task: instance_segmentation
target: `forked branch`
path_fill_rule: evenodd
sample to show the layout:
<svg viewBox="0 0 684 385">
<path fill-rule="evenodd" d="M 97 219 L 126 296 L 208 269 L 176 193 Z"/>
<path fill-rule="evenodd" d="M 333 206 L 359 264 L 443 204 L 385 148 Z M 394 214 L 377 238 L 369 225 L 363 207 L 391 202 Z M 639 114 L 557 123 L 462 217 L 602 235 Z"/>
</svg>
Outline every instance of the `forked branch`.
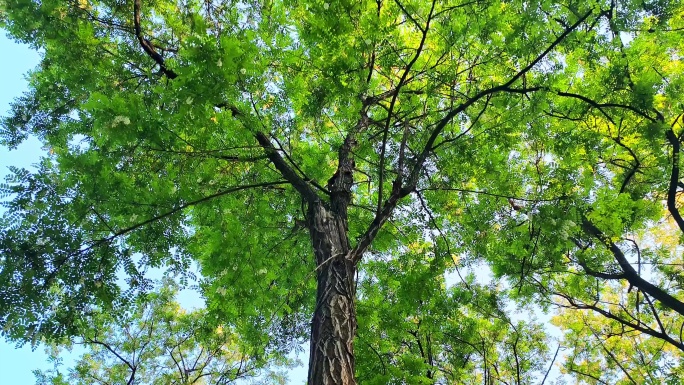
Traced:
<svg viewBox="0 0 684 385">
<path fill-rule="evenodd" d="M 560 297 L 566 300 L 567 304 L 560 306 L 567 308 L 582 310 L 590 310 L 616 322 L 624 326 L 667 342 L 684 352 L 684 344 L 681 342 L 676 340 L 666 333 L 653 329 L 649 326 L 642 323 L 638 324 L 633 322 L 618 315 L 602 308 L 597 305 L 580 302 L 574 298 L 562 293 L 554 292 L 553 295 Z"/>
<path fill-rule="evenodd" d="M 629 262 L 620 248 L 588 219 L 584 218 L 582 223 L 582 227 L 585 232 L 599 240 L 613 255 L 615 259 L 623 271 L 624 277 L 631 285 L 637 287 L 643 292 L 658 300 L 665 306 L 684 316 L 684 303 L 669 294 L 664 290 L 643 279 Z"/>
<path fill-rule="evenodd" d="M 427 159 L 434 149 L 435 143 L 447 125 L 459 114 L 483 98 L 496 93 L 510 90 L 510 86 L 528 72 L 592 14 L 594 10 L 590 10 L 569 27 L 559 36 L 540 54 L 525 67 L 513 76 L 505 83 L 482 91 L 468 99 L 445 115 L 436 125 L 422 150 L 416 157 L 414 166 L 404 182 L 400 176 L 395 180 L 389 197 L 377 212 L 375 217 L 350 254 L 353 261 L 358 262 L 384 224 L 389 218 L 400 200 L 415 190 L 420 175 L 424 168 Z"/>
<path fill-rule="evenodd" d="M 141 0 L 134 0 L 134 28 L 135 34 L 139 42 L 146 54 L 152 58 L 159 66 L 161 71 L 167 78 L 172 79 L 176 78 L 177 74 L 172 70 L 168 69 L 163 58 L 156 50 L 152 43 L 143 36 L 141 24 Z"/>
</svg>

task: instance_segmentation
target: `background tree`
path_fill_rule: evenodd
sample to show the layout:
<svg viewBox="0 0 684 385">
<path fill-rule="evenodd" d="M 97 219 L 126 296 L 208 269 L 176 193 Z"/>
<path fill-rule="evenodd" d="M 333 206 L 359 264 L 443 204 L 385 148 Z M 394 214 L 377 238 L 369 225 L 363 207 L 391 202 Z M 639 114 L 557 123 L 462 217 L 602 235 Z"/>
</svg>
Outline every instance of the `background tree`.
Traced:
<svg viewBox="0 0 684 385">
<path fill-rule="evenodd" d="M 626 233 L 640 230 L 663 212 L 658 199 L 664 167 L 678 175 L 679 37 L 682 9 L 677 2 L 474 1 L 248 2 L 141 1 L 50 1 L 8 0 L 2 23 L 14 37 L 44 50 L 42 65 L 31 76 L 32 90 L 14 103 L 12 114 L 3 120 L 3 142 L 11 147 L 33 133 L 50 149 L 36 174 L 18 170 L 3 191 L 13 196 L 0 241 L 2 253 L 0 317 L 10 338 L 56 337 L 78 332 L 79 318 L 95 309 L 115 311 L 137 292 L 149 289 L 145 268 L 163 266 L 182 274 L 194 259 L 201 264 L 210 323 L 234 322 L 235 330 L 255 348 L 271 352 L 289 349 L 308 334 L 311 348 L 309 384 L 355 384 L 356 302 L 368 297 L 357 285 L 362 276 L 369 293 L 381 293 L 386 280 L 375 279 L 366 265 L 403 255 L 412 243 L 429 242 L 435 251 L 427 256 L 441 273 L 485 257 L 497 277 L 508 277 L 516 297 L 580 299 L 602 280 L 625 280 L 672 312 L 679 312 L 678 294 L 648 283 L 617 252 Z M 508 336 L 491 339 L 510 348 L 519 327 L 501 315 Z M 670 178 L 667 208 L 675 210 L 678 176 Z M 124 289 L 116 284 L 117 271 L 130 276 Z M 664 137 L 675 150 L 672 157 L 662 151 Z M 518 383 L 527 367 L 517 362 L 515 378 Z M 623 32 L 632 34 L 629 47 L 621 40 Z"/>
<path fill-rule="evenodd" d="M 577 378 L 578 383 L 593 384 L 640 384 L 680 384 L 682 376 L 682 360 L 681 350 L 659 337 L 650 335 L 646 332 L 623 325 L 620 321 L 611 320 L 596 312 L 574 310 L 566 312 L 554 321 L 566 329 L 564 341 L 567 357 L 563 365 L 563 371 L 571 374 Z M 652 321 L 642 316 L 640 326 L 646 328 Z M 611 309 L 616 314 L 625 313 L 624 309 Z M 671 325 L 673 320 L 665 319 L 666 325 Z"/>
<path fill-rule="evenodd" d="M 477 282 L 474 275 L 464 277 L 464 282 L 447 284 L 443 276 L 444 261 L 433 258 L 433 245 L 424 242 L 411 245 L 407 252 L 389 261 L 376 261 L 367 263 L 365 272 L 369 276 L 360 281 L 359 292 L 363 294 L 358 306 L 359 330 L 357 337 L 358 381 L 364 384 L 494 384 L 498 383 L 517 384 L 538 384 L 550 368 L 552 361 L 548 338 L 542 325 L 529 317 L 511 313 L 505 308 L 508 301 L 505 294 L 493 286 L 486 286 Z"/>
<path fill-rule="evenodd" d="M 205 323 L 205 310 L 184 311 L 175 300 L 177 289 L 172 281 L 167 280 L 161 288 L 137 301 L 130 312 L 114 315 L 103 313 L 93 315 L 83 334 L 73 344 L 87 349 L 72 367 L 65 372 L 61 367 L 60 348 L 55 346 L 51 353 L 51 360 L 56 363 L 55 369 L 44 372 L 36 371 L 37 384 L 209 384 L 230 384 L 242 379 L 256 376 L 263 363 L 260 359 L 247 355 L 236 336 L 228 328 L 214 327 Z M 284 384 L 286 379 L 274 372 L 264 374 L 261 383 Z"/>
</svg>

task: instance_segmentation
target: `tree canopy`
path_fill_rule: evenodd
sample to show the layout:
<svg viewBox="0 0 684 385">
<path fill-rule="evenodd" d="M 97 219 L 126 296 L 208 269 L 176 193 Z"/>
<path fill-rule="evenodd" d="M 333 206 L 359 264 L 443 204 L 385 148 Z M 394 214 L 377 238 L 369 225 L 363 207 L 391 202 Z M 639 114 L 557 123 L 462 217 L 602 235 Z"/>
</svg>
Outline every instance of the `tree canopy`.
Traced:
<svg viewBox="0 0 684 385">
<path fill-rule="evenodd" d="M 76 341 L 67 346 L 80 346 L 86 349 L 73 366 L 64 372 L 60 346 L 53 347 L 50 351 L 50 358 L 55 364 L 52 370 L 35 372 L 38 385 L 95 384 L 164 384 L 169 385 L 230 384 L 256 375 L 263 362 L 242 352 L 239 342 L 229 330 L 220 326 L 215 329 L 204 321 L 204 310 L 198 310 L 187 312 L 176 302 L 177 288 L 173 281 L 167 279 L 160 288 L 135 302 L 123 316 L 101 312 L 94 316 Z M 284 384 L 284 378 L 275 371 L 263 375 L 261 384 Z"/>
<path fill-rule="evenodd" d="M 256 352 L 266 355 L 288 352 L 304 340 L 310 340 L 309 384 L 395 383 L 530 383 L 545 378 L 556 355 L 547 332 L 531 318 L 535 308 L 558 309 L 554 321 L 563 331 L 564 369 L 580 383 L 679 383 L 682 371 L 684 311 L 680 157 L 683 128 L 684 4 L 669 0 L 459 1 L 389 0 L 382 1 L 4 0 L 0 20 L 11 36 L 42 51 L 42 62 L 30 75 L 30 90 L 16 101 L 2 122 L 1 141 L 11 149 L 31 135 L 42 140 L 47 150 L 36 172 L 17 169 L 0 190 L 7 199 L 0 240 L 0 318 L 6 338 L 54 341 L 77 334 L 94 312 L 115 313 L 152 287 L 146 270 L 161 267 L 187 280 L 192 262 L 201 265 L 200 283 L 207 305 L 204 322 L 227 325 Z M 491 283 L 478 281 L 491 270 Z"/>
</svg>

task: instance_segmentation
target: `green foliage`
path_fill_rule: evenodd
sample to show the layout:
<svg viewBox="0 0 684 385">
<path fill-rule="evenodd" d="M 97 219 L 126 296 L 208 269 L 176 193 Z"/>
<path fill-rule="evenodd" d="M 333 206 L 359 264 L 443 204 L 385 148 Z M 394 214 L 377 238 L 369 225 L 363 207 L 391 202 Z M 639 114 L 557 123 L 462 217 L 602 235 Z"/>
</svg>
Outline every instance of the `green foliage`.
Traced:
<svg viewBox="0 0 684 385">
<path fill-rule="evenodd" d="M 244 353 L 240 342 L 228 328 L 216 327 L 205 322 L 205 310 L 184 311 L 174 299 L 177 294 L 177 286 L 168 279 L 162 287 L 133 304 L 128 312 L 116 316 L 106 313 L 94 314 L 82 336 L 68 346 L 78 346 L 86 350 L 73 366 L 64 370 L 59 348 L 51 348 L 50 359 L 55 365 L 54 369 L 46 371 L 35 371 L 37 384 L 44 385 L 105 383 L 116 384 L 229 384 L 241 378 L 248 378 L 256 375 L 263 362 Z M 262 384 L 282 384 L 284 380 L 277 372 L 264 373 Z"/>
<path fill-rule="evenodd" d="M 518 322 L 505 309 L 514 302 L 522 309 L 558 309 L 569 355 L 564 368 L 580 382 L 625 382 L 672 381 L 680 375 L 684 313 L 680 156 L 682 139 L 684 7 L 679 1 L 368 1 L 346 1 L 4 0 L 0 21 L 12 37 L 42 50 L 43 61 L 29 76 L 30 89 L 1 121 L 0 141 L 11 149 L 31 135 L 40 138 L 46 151 L 36 173 L 15 169 L 0 191 L 6 209 L 0 232 L 0 316 L 4 336 L 19 342 L 55 341 L 81 333 L 93 313 L 119 314 L 152 288 L 145 272 L 160 266 L 189 283 L 193 261 L 202 267 L 200 284 L 208 306 L 201 321 L 233 330 L 255 358 L 292 350 L 306 338 L 324 263 L 316 264 L 308 230 L 312 230 L 311 208 L 321 202 L 342 230 L 327 236 L 342 240 L 358 269 L 358 377 L 369 383 L 533 382 L 545 374 L 549 340 L 537 322 Z M 472 275 L 458 282 L 446 281 L 458 268 L 492 271 L 491 285 L 478 284 Z M 352 179 L 344 191 L 332 190 L 346 171 Z M 630 349 L 652 358 L 626 362 Z M 648 361 L 653 379 L 635 373 Z"/>
<path fill-rule="evenodd" d="M 365 384 L 423 384 L 446 383 L 478 384 L 488 381 L 525 384 L 537 383 L 544 373 L 549 355 L 548 339 L 541 324 L 517 315 L 508 314 L 504 307 L 507 299 L 494 285 L 488 287 L 475 282 L 474 274 L 466 278 L 459 284 L 447 286 L 443 274 L 445 262 L 433 254 L 433 245 L 425 244 L 411 246 L 410 251 L 388 263 L 382 260 L 369 262 L 365 270 L 368 275 L 360 284 L 358 352 L 358 380 Z M 532 310 L 522 309 L 521 314 Z"/>
</svg>

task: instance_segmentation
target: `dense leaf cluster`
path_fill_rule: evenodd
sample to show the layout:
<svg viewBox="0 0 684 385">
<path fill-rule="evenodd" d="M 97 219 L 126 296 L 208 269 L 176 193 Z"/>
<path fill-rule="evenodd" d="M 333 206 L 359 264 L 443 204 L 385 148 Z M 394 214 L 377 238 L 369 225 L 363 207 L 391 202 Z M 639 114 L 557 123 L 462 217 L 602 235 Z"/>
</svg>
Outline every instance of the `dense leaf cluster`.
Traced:
<svg viewBox="0 0 684 385">
<path fill-rule="evenodd" d="M 311 314 L 349 321 L 356 337 L 356 377 L 364 383 L 533 383 L 545 377 L 552 362 L 562 362 L 566 373 L 585 383 L 678 383 L 682 370 L 684 311 L 680 158 L 683 132 L 684 8 L 679 1 L 500 1 L 348 1 L 6 0 L 0 14 L 2 25 L 15 38 L 42 50 L 43 61 L 30 75 L 30 89 L 2 120 L 1 142 L 12 148 L 31 135 L 42 140 L 47 151 L 35 173 L 16 169 L 0 190 L 7 209 L 0 234 L 0 320 L 6 337 L 21 341 L 74 336 L 95 312 L 117 312 L 151 287 L 146 271 L 161 266 L 185 279 L 194 260 L 201 266 L 207 323 L 229 324 L 245 344 L 264 354 L 288 351 L 306 338 Z M 545 329 L 530 317 L 510 312 L 515 303 L 526 315 L 552 309 L 563 334 L 559 361 Z M 346 268 L 349 290 L 331 294 L 323 285 L 339 275 L 338 266 Z M 344 314 L 333 315 L 339 296 L 345 297 Z M 336 338 L 344 333 L 322 328 Z M 311 348 L 324 346 L 312 337 Z"/>
</svg>

